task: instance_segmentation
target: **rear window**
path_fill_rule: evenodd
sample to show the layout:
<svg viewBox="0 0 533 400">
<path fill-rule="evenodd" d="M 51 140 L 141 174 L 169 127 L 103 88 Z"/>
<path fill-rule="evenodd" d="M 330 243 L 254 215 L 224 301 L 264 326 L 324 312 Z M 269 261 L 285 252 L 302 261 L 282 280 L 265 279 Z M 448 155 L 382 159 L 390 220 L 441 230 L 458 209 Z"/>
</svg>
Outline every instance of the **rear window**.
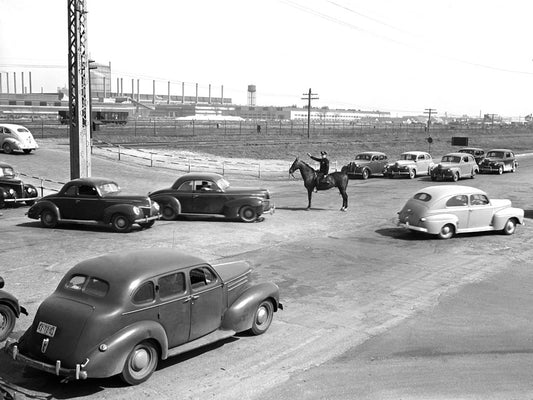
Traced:
<svg viewBox="0 0 533 400">
<path fill-rule="evenodd" d="M 105 281 L 95 277 L 91 277 L 83 275 L 74 275 L 66 282 L 65 287 L 68 290 L 87 294 L 91 296 L 98 297 L 105 297 L 109 290 L 109 284 Z"/>
<path fill-rule="evenodd" d="M 421 192 L 414 195 L 414 199 L 426 202 L 430 201 L 432 197 L 429 194 Z"/>
</svg>

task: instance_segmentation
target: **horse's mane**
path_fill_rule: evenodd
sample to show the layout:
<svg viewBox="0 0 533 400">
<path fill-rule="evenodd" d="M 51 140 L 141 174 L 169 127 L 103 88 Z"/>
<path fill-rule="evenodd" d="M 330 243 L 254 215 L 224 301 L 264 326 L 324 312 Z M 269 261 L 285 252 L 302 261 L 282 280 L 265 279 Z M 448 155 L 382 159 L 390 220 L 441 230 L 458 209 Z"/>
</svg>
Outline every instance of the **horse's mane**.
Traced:
<svg viewBox="0 0 533 400">
<path fill-rule="evenodd" d="M 311 168 L 314 172 L 314 168 L 311 166 L 306 162 L 300 159 L 298 159 L 300 162 L 309 168 Z"/>
</svg>

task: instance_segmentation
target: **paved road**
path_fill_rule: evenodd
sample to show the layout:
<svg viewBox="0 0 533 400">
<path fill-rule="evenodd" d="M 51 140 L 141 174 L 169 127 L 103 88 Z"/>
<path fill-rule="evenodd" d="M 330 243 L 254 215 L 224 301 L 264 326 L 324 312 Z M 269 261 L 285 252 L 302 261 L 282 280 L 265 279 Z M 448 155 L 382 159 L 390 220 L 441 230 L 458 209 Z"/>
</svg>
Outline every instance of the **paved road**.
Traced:
<svg viewBox="0 0 533 400">
<path fill-rule="evenodd" d="M 201 220 L 159 221 L 152 229 L 123 234 L 92 227 L 66 226 L 48 230 L 24 216 L 25 207 L 4 210 L 0 223 L 2 258 L 0 269 L 10 291 L 17 295 L 33 316 L 40 302 L 52 291 L 62 275 L 77 262 L 107 252 L 142 247 L 173 247 L 204 257 L 210 261 L 244 259 L 253 263 L 257 280 L 271 280 L 279 284 L 286 309 L 277 314 L 269 332 L 259 337 L 242 336 L 163 362 L 149 381 L 138 387 L 124 387 L 117 378 L 62 384 L 54 377 L 29 369 L 21 369 L 0 353 L 0 383 L 29 397 L 107 399 L 138 398 L 215 398 L 219 399 L 308 398 L 409 398 L 483 397 L 483 385 L 477 385 L 478 392 L 468 391 L 468 385 L 441 384 L 441 372 L 447 376 L 442 382 L 467 381 L 497 373 L 503 376 L 501 395 L 529 394 L 527 384 L 515 386 L 533 361 L 525 351 L 509 352 L 506 366 L 514 365 L 502 372 L 498 363 L 474 356 L 481 346 L 486 354 L 525 348 L 527 335 L 508 338 L 509 328 L 532 328 L 525 315 L 516 312 L 531 295 L 526 292 L 532 258 L 530 225 L 520 226 L 512 237 L 492 233 L 462 236 L 445 241 L 411 235 L 395 226 L 396 212 L 416 190 L 434 183 L 425 178 L 410 180 L 371 179 L 367 181 L 351 180 L 349 186 L 350 205 L 348 213 L 339 212 L 341 197 L 333 191 L 316 194 L 312 211 L 305 211 L 306 197 L 301 180 L 279 181 L 229 180 L 239 186 L 262 186 L 270 189 L 279 209 L 262 223 L 245 224 L 236 222 Z M 126 192 L 145 192 L 169 185 L 175 178 L 175 173 L 164 169 L 140 167 L 101 158 L 93 158 L 93 176 L 114 176 Z M 522 157 L 519 172 L 500 176 L 483 176 L 459 182 L 486 190 L 494 197 L 509 198 L 533 217 L 530 183 L 533 173 L 533 158 Z M 9 161 L 25 174 L 44 176 L 63 181 L 69 179 L 68 148 L 46 143 L 38 152 L 29 156 L 0 155 L 0 161 Z M 442 364 L 454 354 L 467 354 L 468 362 L 459 376 L 456 369 L 428 369 L 424 362 L 430 358 Z M 447 336 L 441 318 L 456 318 L 454 335 Z M 13 336 L 19 336 L 31 323 L 31 316 L 20 319 Z M 491 341 L 477 340 L 482 319 L 485 335 L 495 338 Z M 463 300 L 486 296 L 489 305 Z M 486 320 L 480 317 L 486 311 L 490 317 Z M 444 391 L 449 386 L 457 392 Z M 459 341 L 461 349 L 452 346 Z M 507 340 L 508 347 L 499 346 Z"/>
</svg>

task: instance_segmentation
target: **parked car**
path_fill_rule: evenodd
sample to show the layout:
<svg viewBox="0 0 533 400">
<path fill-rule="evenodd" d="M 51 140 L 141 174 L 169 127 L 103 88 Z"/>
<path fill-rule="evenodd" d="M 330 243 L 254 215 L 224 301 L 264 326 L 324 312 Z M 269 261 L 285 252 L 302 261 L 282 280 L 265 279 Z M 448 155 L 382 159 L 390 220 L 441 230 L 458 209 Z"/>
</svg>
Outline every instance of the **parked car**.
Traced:
<svg viewBox="0 0 533 400">
<path fill-rule="evenodd" d="M 372 176 L 379 175 L 383 175 L 384 169 L 388 162 L 387 156 L 385 153 L 372 151 L 368 151 L 357 154 L 354 161 L 342 167 L 341 171 L 347 173 L 349 178 L 361 177 L 363 179 L 367 179 Z"/>
<path fill-rule="evenodd" d="M 390 178 L 397 176 L 407 176 L 412 179 L 420 175 L 429 175 L 434 163 L 432 157 L 429 153 L 418 151 L 409 151 L 401 154 L 400 159 L 395 162 L 387 164 L 384 173 L 384 175 Z"/>
<path fill-rule="evenodd" d="M 265 213 L 273 213 L 275 208 L 274 204 L 271 199 L 269 191 L 265 189 L 231 187 L 228 181 L 221 175 L 214 173 L 188 173 L 177 179 L 171 187 L 149 193 L 150 198 L 160 204 L 162 211 L 162 218 L 166 220 L 174 220 L 179 215 L 194 215 L 217 216 L 240 220 L 244 222 L 252 222 L 258 220 Z"/>
<path fill-rule="evenodd" d="M 173 249 L 154 248 L 126 253 L 114 253 L 83 261 L 68 271 L 52 294 L 40 305 L 32 325 L 17 342 L 7 343 L 6 350 L 13 359 L 32 367 L 61 376 L 78 379 L 110 377 L 119 374 L 126 383 L 133 385 L 146 381 L 156 368 L 159 361 L 233 336 L 238 332 L 249 331 L 256 336 L 265 333 L 271 324 L 274 312 L 283 308 L 279 301 L 279 288 L 272 282 L 255 284 L 251 282 L 251 267 L 242 261 L 210 265 L 202 259 L 181 253 Z"/>
<path fill-rule="evenodd" d="M 129 232 L 133 224 L 137 224 L 144 228 L 150 228 L 160 216 L 160 208 L 158 204 L 146 196 L 138 195 L 123 195 L 118 184 L 111 180 L 104 178 L 79 178 L 66 183 L 58 193 L 46 196 L 37 201 L 28 211 L 28 218 L 39 219 L 44 227 L 53 228 L 59 223 L 65 222 L 72 223 L 100 224 L 109 225 L 117 232 Z"/>
<path fill-rule="evenodd" d="M 501 174 L 504 172 L 515 172 L 518 166 L 518 163 L 515 156 L 514 152 L 508 149 L 493 149 L 488 151 L 485 158 L 480 165 L 480 173 L 496 173 Z"/>
<path fill-rule="evenodd" d="M 500 231 L 508 235 L 514 234 L 517 224 L 523 224 L 524 218 L 524 210 L 512 207 L 511 201 L 506 199 L 490 199 L 484 191 L 472 187 L 453 185 L 429 186 L 419 191 L 407 202 L 399 213 L 399 225 L 411 230 L 436 235 L 440 238 L 445 239 L 451 238 L 454 234 L 487 231 Z"/>
<path fill-rule="evenodd" d="M 458 151 L 461 153 L 467 153 L 473 155 L 476 162 L 479 165 L 485 157 L 485 153 L 483 149 L 479 148 L 471 147 L 467 147 L 469 148 L 463 148 Z"/>
<path fill-rule="evenodd" d="M 479 171 L 479 168 L 474 158 L 471 154 L 463 153 L 450 153 L 442 157 L 441 162 L 432 168 L 431 173 L 431 180 L 452 180 L 455 182 L 465 177 L 474 178 Z"/>
<path fill-rule="evenodd" d="M 8 154 L 15 150 L 22 151 L 25 153 L 29 153 L 39 147 L 30 131 L 23 126 L 14 124 L 0 124 L 0 146 L 6 154 Z"/>
<path fill-rule="evenodd" d="M 6 340 L 13 330 L 17 319 L 22 314 L 28 315 L 27 310 L 19 304 L 18 300 L 11 294 L 1 289 L 0 292 L 0 342 Z M 0 276 L 0 289 L 4 287 L 5 283 L 4 279 Z"/>
<path fill-rule="evenodd" d="M 28 205 L 33 205 L 38 198 L 38 190 L 32 185 L 23 183 L 23 181 L 18 178 L 12 166 L 6 163 L 0 162 L 0 208 L 4 207 L 8 204 L 24 203 Z"/>
</svg>

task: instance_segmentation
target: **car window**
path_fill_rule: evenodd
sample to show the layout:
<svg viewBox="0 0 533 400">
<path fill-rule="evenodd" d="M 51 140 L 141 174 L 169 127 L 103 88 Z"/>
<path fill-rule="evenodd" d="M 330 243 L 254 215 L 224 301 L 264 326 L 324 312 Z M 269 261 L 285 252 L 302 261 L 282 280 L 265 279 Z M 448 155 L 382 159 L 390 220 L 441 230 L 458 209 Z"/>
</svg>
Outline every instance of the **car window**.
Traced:
<svg viewBox="0 0 533 400">
<path fill-rule="evenodd" d="M 175 295 L 185 293 L 186 289 L 185 281 L 185 277 L 184 273 L 175 273 L 159 278 L 158 281 L 159 294 L 160 298 L 166 298 Z"/>
<path fill-rule="evenodd" d="M 464 156 L 466 157 L 463 157 L 463 162 L 469 162 L 469 160 L 468 156 Z"/>
<path fill-rule="evenodd" d="M 15 176 L 14 170 L 10 167 L 3 167 L 5 168 L 0 168 L 0 176 L 13 177 Z"/>
<path fill-rule="evenodd" d="M 200 191 L 207 192 L 219 190 L 217 186 L 214 182 L 210 181 L 203 180 L 201 181 L 195 181 L 195 191 Z"/>
<path fill-rule="evenodd" d="M 487 205 L 490 203 L 488 197 L 482 194 L 472 194 L 470 197 L 470 203 L 472 206 L 481 205 Z"/>
<path fill-rule="evenodd" d="M 77 186 L 73 185 L 69 187 L 68 187 L 66 191 L 65 190 L 65 195 L 70 196 L 76 196 L 78 192 L 77 190 Z"/>
<path fill-rule="evenodd" d="M 414 199 L 426 202 L 430 201 L 432 197 L 429 194 L 421 192 L 414 195 Z"/>
<path fill-rule="evenodd" d="M 468 196 L 466 195 L 457 195 L 452 197 L 446 202 L 446 206 L 449 207 L 454 207 L 467 206 L 468 204 Z"/>
<path fill-rule="evenodd" d="M 94 186 L 86 185 L 82 185 L 80 186 L 79 187 L 78 194 L 81 196 L 97 196 L 98 194 L 96 189 Z"/>
<path fill-rule="evenodd" d="M 191 285 L 192 289 L 198 289 L 209 285 L 216 282 L 216 276 L 209 268 L 205 267 L 195 268 L 190 271 L 190 277 Z"/>
<path fill-rule="evenodd" d="M 120 192 L 120 187 L 114 182 L 109 182 L 99 185 L 100 192 L 104 195 L 107 194 L 117 193 Z"/>
<path fill-rule="evenodd" d="M 506 155 L 506 157 L 509 157 L 507 158 L 511 157 L 511 153 L 507 152 Z"/>
<path fill-rule="evenodd" d="M 155 292 L 153 282 L 149 281 L 150 282 L 146 282 L 137 289 L 133 296 L 132 301 L 136 304 L 140 304 L 152 302 L 155 298 Z"/>
<path fill-rule="evenodd" d="M 65 283 L 65 288 L 69 290 L 80 292 L 93 296 L 98 297 L 104 297 L 107 293 L 109 289 L 109 284 L 105 281 L 98 278 L 85 276 L 86 275 L 74 275 Z"/>
<path fill-rule="evenodd" d="M 180 187 L 176 190 L 181 191 L 188 192 L 193 191 L 193 181 L 187 181 L 180 185 Z"/>
<path fill-rule="evenodd" d="M 387 160 L 387 156 L 386 155 L 382 155 L 378 158 L 381 160 Z"/>
</svg>

